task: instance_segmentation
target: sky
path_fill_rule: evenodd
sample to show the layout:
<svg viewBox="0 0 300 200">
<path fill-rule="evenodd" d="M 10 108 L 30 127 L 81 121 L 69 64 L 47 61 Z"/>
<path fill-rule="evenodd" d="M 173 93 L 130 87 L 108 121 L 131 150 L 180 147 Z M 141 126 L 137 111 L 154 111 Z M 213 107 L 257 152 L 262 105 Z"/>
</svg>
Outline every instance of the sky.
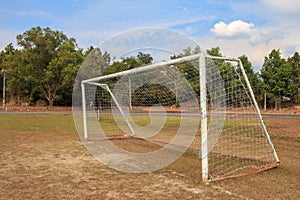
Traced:
<svg viewBox="0 0 300 200">
<path fill-rule="evenodd" d="M 117 34 L 134 29 L 146 27 L 154 27 L 167 29 L 181 33 L 193 39 L 204 48 L 220 47 L 222 54 L 226 56 L 237 57 L 246 54 L 256 71 L 260 69 L 266 56 L 274 49 L 280 49 L 284 58 L 291 56 L 296 52 L 300 52 L 300 0 L 188 0 L 107 0 L 61 0 L 57 1 L 51 0 L 10 0 L 1 2 L 0 13 L 0 51 L 11 42 L 17 48 L 16 36 L 36 26 L 45 27 L 64 32 L 67 36 L 75 38 L 79 47 L 85 49 L 91 45 L 95 47 Z"/>
</svg>

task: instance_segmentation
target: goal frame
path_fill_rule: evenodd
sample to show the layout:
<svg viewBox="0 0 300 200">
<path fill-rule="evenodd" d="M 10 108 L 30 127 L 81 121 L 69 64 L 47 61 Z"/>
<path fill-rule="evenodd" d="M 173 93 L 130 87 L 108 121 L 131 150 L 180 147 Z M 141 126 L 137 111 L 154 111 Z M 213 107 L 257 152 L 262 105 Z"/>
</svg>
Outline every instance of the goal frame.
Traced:
<svg viewBox="0 0 300 200">
<path fill-rule="evenodd" d="M 280 162 L 263 119 L 260 109 L 258 105 L 253 91 L 242 63 L 240 59 L 236 58 L 228 57 L 221 57 L 211 56 L 204 53 L 200 53 L 196 54 L 162 62 L 139 67 L 111 74 L 84 80 L 81 81 L 82 102 L 83 120 L 83 125 L 84 139 L 88 140 L 87 113 L 85 93 L 85 84 L 91 84 L 99 86 L 106 90 L 111 96 L 113 100 L 121 114 L 124 118 L 133 136 L 135 135 L 134 131 L 127 119 L 113 94 L 107 84 L 101 84 L 100 81 L 111 78 L 119 77 L 136 73 L 144 72 L 149 71 L 158 67 L 168 66 L 169 65 L 198 60 L 199 64 L 199 71 L 200 93 L 199 95 L 201 128 L 200 126 L 201 134 L 201 154 L 200 156 L 202 160 L 202 182 L 209 182 L 208 161 L 208 121 L 207 100 L 206 93 L 207 95 L 206 82 L 206 57 L 215 60 L 222 60 L 231 62 L 235 62 L 239 65 L 242 75 L 244 79 L 255 110 L 258 117 L 259 121 L 262 126 L 263 130 L 276 162 L 274 165 L 269 165 L 262 169 L 258 169 L 257 172 L 263 171 L 277 166 Z M 241 175 L 237 175 L 236 177 Z"/>
</svg>

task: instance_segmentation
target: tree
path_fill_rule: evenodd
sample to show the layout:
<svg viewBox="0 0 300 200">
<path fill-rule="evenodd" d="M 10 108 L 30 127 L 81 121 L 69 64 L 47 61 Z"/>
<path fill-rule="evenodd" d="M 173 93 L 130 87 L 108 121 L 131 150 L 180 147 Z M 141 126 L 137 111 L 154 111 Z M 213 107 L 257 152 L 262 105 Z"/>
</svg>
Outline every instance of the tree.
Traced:
<svg viewBox="0 0 300 200">
<path fill-rule="evenodd" d="M 291 80 L 292 88 L 293 86 L 292 91 L 294 92 L 293 99 L 294 103 L 298 104 L 299 102 L 300 104 L 300 56 L 298 52 L 295 52 L 293 56 L 289 58 L 288 58 L 287 62 L 291 65 L 292 71 Z"/>
<path fill-rule="evenodd" d="M 30 70 L 30 66 L 29 66 L 25 63 L 24 62 L 24 56 L 20 50 L 14 48 L 12 44 L 10 43 L 11 44 L 7 45 L 1 53 L 1 67 L 7 71 L 6 76 L 7 77 L 6 86 L 8 95 L 7 96 L 10 102 L 18 105 L 22 102 L 28 102 L 34 91 L 34 89 L 30 81 L 29 70 Z"/>
<path fill-rule="evenodd" d="M 207 50 L 207 53 L 212 56 L 214 56 L 221 57 L 222 55 L 220 51 L 220 48 L 218 47 L 214 47 L 209 50 Z"/>
<path fill-rule="evenodd" d="M 266 57 L 265 57 L 263 66 L 261 70 L 261 76 L 263 79 L 267 93 L 271 93 L 274 97 L 274 105 L 275 109 L 281 108 L 281 99 L 284 97 L 291 97 L 292 88 L 291 87 L 291 83 L 292 69 L 291 65 L 282 58 L 279 49 L 277 50 L 273 49 L 270 54 Z"/>
<path fill-rule="evenodd" d="M 199 45 L 198 45 L 193 49 L 190 47 L 185 48 L 187 49 L 183 49 L 183 52 L 178 55 L 175 55 L 171 56 L 171 59 L 174 59 L 186 56 L 198 54 L 201 52 L 201 49 Z"/>
<path fill-rule="evenodd" d="M 99 76 L 105 73 L 106 68 L 110 65 L 110 59 L 111 61 L 110 54 L 105 51 L 103 54 L 100 49 L 101 48 L 95 48 L 92 46 L 87 49 L 84 54 L 85 56 L 85 60 L 83 61 L 80 74 L 82 75 L 82 80 Z"/>
<path fill-rule="evenodd" d="M 219 47 L 214 47 L 209 50 L 207 50 L 207 53 L 212 56 L 218 57 L 222 57 L 222 54 Z M 207 61 L 211 63 L 209 64 L 214 64 L 218 66 L 218 68 L 221 68 L 222 64 L 223 66 L 224 61 L 222 60 L 217 60 L 211 61 L 213 60 L 209 60 Z"/>
<path fill-rule="evenodd" d="M 224 89 L 225 87 L 227 105 L 230 106 L 237 107 L 235 106 L 240 106 L 240 102 L 237 101 L 238 97 L 237 95 L 241 95 L 241 94 L 231 92 L 238 90 L 239 82 L 234 66 L 228 62 L 226 62 L 223 60 L 211 60 L 209 59 L 207 63 L 209 65 L 216 65 L 219 73 L 222 78 L 222 82 L 224 83 Z M 212 56 L 218 57 L 222 57 L 222 55 L 219 47 L 214 47 L 209 50 L 207 50 L 207 53 Z M 208 75 L 210 73 L 215 73 L 214 67 L 209 67 L 208 69 L 212 70 L 212 72 L 207 71 Z"/>
<path fill-rule="evenodd" d="M 69 94 L 68 96 L 71 100 L 70 94 L 72 91 L 72 87 L 78 70 L 83 60 L 83 56 L 81 52 L 75 50 L 75 45 L 71 42 L 68 44 L 64 44 L 60 45 L 57 51 L 57 56 L 53 58 L 45 70 L 44 79 L 40 80 L 42 92 L 49 103 L 49 106 L 53 106 L 53 102 L 57 96 L 57 92 L 64 87 L 64 93 L 61 93 L 61 95 Z"/>
<path fill-rule="evenodd" d="M 57 96 L 57 92 L 65 86 L 70 88 L 71 80 L 75 79 L 77 71 L 83 59 L 82 50 L 78 49 L 77 48 L 76 40 L 73 38 L 69 38 L 63 33 L 59 31 L 54 31 L 47 27 L 42 29 L 38 26 L 24 32 L 23 34 L 17 35 L 17 43 L 21 48 L 21 52 L 23 59 L 23 70 L 30 73 L 24 73 L 24 78 L 31 84 L 34 89 L 32 92 L 47 100 L 49 106 L 53 106 L 53 102 Z"/>
<path fill-rule="evenodd" d="M 121 58 L 121 61 L 116 61 L 110 65 L 105 69 L 103 74 L 105 75 L 114 73 L 118 72 L 135 68 L 139 67 L 144 65 L 151 64 L 153 60 L 153 57 L 149 54 L 145 54 L 141 52 L 140 51 L 136 57 L 132 56 L 131 57 Z"/>
<path fill-rule="evenodd" d="M 144 64 L 142 63 L 141 63 L 137 57 L 136 57 L 130 56 L 132 57 L 122 58 L 121 61 L 122 65 L 123 65 L 125 70 L 136 68 L 141 66 L 142 65 Z"/>
<path fill-rule="evenodd" d="M 141 52 L 139 52 L 137 56 L 137 61 L 143 65 L 147 65 L 152 63 L 153 59 L 153 57 L 149 54 L 145 54 Z"/>
<path fill-rule="evenodd" d="M 240 59 L 242 63 L 248 78 L 251 86 L 255 95 L 256 99 L 259 103 L 262 103 L 264 99 L 264 87 L 263 82 L 260 77 L 259 74 L 254 72 L 251 62 L 249 61 L 247 56 L 245 55 L 243 55 L 238 58 Z"/>
<path fill-rule="evenodd" d="M 178 64 L 173 65 L 174 68 L 180 72 L 180 74 L 184 75 L 184 78 L 188 81 L 190 85 L 198 96 L 200 93 L 199 81 L 199 77 L 198 62 L 196 61 L 191 61 L 189 62 L 185 62 Z M 200 46 L 197 45 L 193 50 L 191 47 L 187 47 L 187 48 L 182 50 L 184 51 L 178 55 L 175 55 L 171 56 L 171 59 L 175 59 L 180 58 L 186 56 L 197 54 L 201 52 L 201 50 Z"/>
<path fill-rule="evenodd" d="M 155 83 L 146 83 L 135 91 L 132 95 L 132 105 L 135 106 L 141 106 L 139 105 L 147 106 L 151 106 L 159 104 L 163 106 L 171 106 L 176 104 L 176 97 L 175 95 L 170 89 L 163 85 Z M 166 99 L 170 99 L 167 102 Z"/>
</svg>

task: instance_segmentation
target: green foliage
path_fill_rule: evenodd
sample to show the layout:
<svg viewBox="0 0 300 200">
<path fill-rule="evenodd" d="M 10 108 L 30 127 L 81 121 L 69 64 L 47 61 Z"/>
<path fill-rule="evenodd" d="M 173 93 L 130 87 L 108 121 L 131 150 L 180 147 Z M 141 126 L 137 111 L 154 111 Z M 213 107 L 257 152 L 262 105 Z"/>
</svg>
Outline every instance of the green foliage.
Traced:
<svg viewBox="0 0 300 200">
<path fill-rule="evenodd" d="M 291 97 L 296 94 L 294 85 L 292 83 L 292 79 L 291 79 L 293 71 L 292 70 L 292 65 L 283 58 L 281 56 L 279 49 L 277 50 L 273 49 L 270 54 L 266 57 L 265 58 L 262 70 L 261 71 L 261 76 L 263 79 L 265 85 L 265 89 L 274 96 L 274 105 L 275 109 L 280 108 L 281 106 L 281 101 L 283 97 L 286 97 L 291 98 Z"/>
<path fill-rule="evenodd" d="M 176 97 L 174 93 L 164 86 L 159 84 L 151 83 L 150 84 L 146 84 L 136 90 L 132 95 L 132 104 L 133 106 L 137 105 L 148 106 L 158 105 L 167 106 L 171 106 L 176 104 Z M 172 99 L 172 101 L 169 100 Z"/>
<path fill-rule="evenodd" d="M 257 100 L 259 104 L 263 104 L 264 99 L 264 84 L 261 78 L 260 77 L 259 73 L 255 73 L 252 67 L 252 65 L 247 56 L 245 55 L 243 55 L 238 58 L 241 60 L 241 61 L 246 73 L 251 86 Z"/>
<path fill-rule="evenodd" d="M 137 56 L 137 61 L 140 63 L 144 65 L 151 64 L 153 60 L 152 56 L 149 54 L 145 54 L 141 52 L 139 52 Z"/>
<path fill-rule="evenodd" d="M 212 56 L 214 56 L 221 57 L 222 55 L 220 51 L 220 48 L 218 47 L 214 47 L 209 50 L 207 50 L 207 53 Z"/>
<path fill-rule="evenodd" d="M 17 43 L 20 48 L 18 51 L 14 49 L 11 44 L 7 46 L 1 56 L 5 62 L 9 72 L 8 83 L 8 91 L 12 101 L 18 104 L 22 102 L 26 102 L 29 104 L 34 104 L 41 100 L 46 100 L 49 106 L 52 106 L 58 96 L 63 96 L 59 98 L 70 98 L 73 83 L 80 65 L 83 60 L 83 55 L 80 49 L 77 49 L 77 45 L 74 38 L 69 38 L 63 33 L 59 31 L 54 31 L 49 28 L 35 27 L 21 34 L 17 35 Z"/>
<path fill-rule="evenodd" d="M 180 74 L 184 76 L 184 78 L 188 81 L 190 85 L 198 96 L 200 94 L 199 79 L 199 72 L 198 70 L 199 66 L 198 62 L 194 61 L 190 61 L 192 62 L 185 62 L 180 64 L 176 64 L 175 63 L 174 68 L 179 71 Z M 185 49 L 183 49 L 183 52 L 178 55 L 175 55 L 171 56 L 171 59 L 175 59 L 180 58 L 186 56 L 197 54 L 201 52 L 201 50 L 200 46 L 197 46 L 192 50 L 191 46 Z M 175 105 L 178 107 L 179 106 L 179 102 Z"/>
<path fill-rule="evenodd" d="M 113 64 L 106 68 L 103 74 L 104 75 L 106 75 L 114 73 L 123 71 L 128 69 L 129 68 L 125 65 L 124 64 L 124 63 L 117 61 L 118 62 L 114 62 Z"/>
<path fill-rule="evenodd" d="M 289 58 L 288 58 L 287 62 L 291 65 L 292 70 L 291 79 L 291 91 L 292 98 L 294 102 L 294 103 L 299 104 L 300 102 L 300 56 L 298 52 L 295 52 L 293 56 Z"/>
<path fill-rule="evenodd" d="M 33 99 L 34 94 L 36 90 L 33 86 L 33 78 L 31 74 L 32 67 L 24 61 L 24 55 L 21 50 L 18 50 L 13 47 L 10 43 L 1 53 L 1 66 L 7 70 L 6 79 L 7 77 L 6 86 L 6 92 L 8 92 L 8 98 L 16 97 L 13 99 L 14 103 L 18 104 L 22 102 L 27 102 L 31 99 Z"/>
<path fill-rule="evenodd" d="M 19 105 L 23 103 L 34 105 L 39 104 L 44 102 L 51 106 L 54 105 L 71 105 L 71 99 L 74 81 L 78 70 L 81 65 L 86 69 L 80 78 L 84 79 L 131 69 L 151 64 L 153 59 L 150 54 L 139 52 L 136 57 L 130 57 L 124 58 L 111 64 L 111 60 L 109 52 L 102 53 L 100 49 L 91 46 L 85 51 L 77 47 L 75 38 L 69 38 L 63 32 L 37 26 L 30 29 L 16 36 L 18 48 L 15 48 L 12 43 L 8 44 L 0 54 L 0 68 L 7 71 L 6 87 L 7 99 L 11 104 Z M 273 50 L 265 59 L 260 73 L 255 73 L 246 55 L 243 55 L 239 57 L 243 65 L 258 102 L 262 105 L 265 91 L 269 103 L 274 103 L 275 108 L 280 107 L 283 97 L 287 97 L 291 99 L 291 103 L 300 104 L 300 54 L 297 52 L 286 60 L 280 56 L 280 50 Z M 186 62 L 181 64 L 177 64 L 172 67 L 179 71 L 190 84 L 196 94 L 199 94 L 199 83 L 198 62 Z M 225 78 L 232 79 L 235 75 L 235 70 L 232 65 L 221 60 L 217 60 L 212 63 L 218 66 L 221 74 Z M 181 53 L 170 58 L 173 59 L 199 53 L 201 52 L 201 48 L 197 46 L 193 50 L 190 46 Z M 213 56 L 222 56 L 221 52 L 219 47 L 214 47 L 206 52 Z M 155 95 L 164 92 L 169 95 L 174 95 L 167 92 L 163 89 L 159 92 L 156 86 L 149 93 Z M 227 87 L 233 89 L 239 86 L 236 82 L 231 82 Z M 180 106 L 176 99 L 173 105 Z M 0 84 L 4 84 L 1 77 Z M 212 64 L 209 60 L 207 64 Z M 111 83 L 107 83 L 113 87 Z"/>
<path fill-rule="evenodd" d="M 84 53 L 85 57 L 85 60 L 83 61 L 81 69 L 82 69 L 80 73 L 82 77 L 80 77 L 81 79 L 82 80 L 99 76 L 105 73 L 106 68 L 110 65 L 110 54 L 107 52 L 102 53 L 100 49 L 98 48 L 91 47 L 87 48 L 89 49 Z"/>
<path fill-rule="evenodd" d="M 116 61 L 110 65 L 104 70 L 103 75 L 105 75 L 123 71 L 139 67 L 144 65 L 151 64 L 153 60 L 152 56 L 149 54 L 145 54 L 141 52 L 140 51 L 136 57 L 131 57 L 121 58 L 121 61 Z"/>
</svg>

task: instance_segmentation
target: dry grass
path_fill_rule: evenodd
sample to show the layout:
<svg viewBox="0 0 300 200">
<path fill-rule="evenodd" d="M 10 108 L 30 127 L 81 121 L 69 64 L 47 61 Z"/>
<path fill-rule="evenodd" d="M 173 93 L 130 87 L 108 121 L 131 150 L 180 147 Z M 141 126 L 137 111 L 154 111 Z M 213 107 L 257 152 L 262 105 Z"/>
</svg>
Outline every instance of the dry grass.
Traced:
<svg viewBox="0 0 300 200">
<path fill-rule="evenodd" d="M 281 164 L 279 168 L 264 172 L 256 175 L 227 180 L 207 185 L 201 184 L 200 161 L 194 153 L 188 152 L 174 163 L 166 168 L 153 173 L 145 174 L 129 174 L 116 171 L 105 166 L 94 159 L 81 143 L 75 129 L 71 115 L 57 114 L 53 115 L 0 115 L 0 199 L 222 199 L 239 199 L 244 197 L 256 199 L 300 199 L 300 169 L 300 142 L 299 129 L 300 119 L 266 119 L 275 146 L 281 160 Z"/>
</svg>

